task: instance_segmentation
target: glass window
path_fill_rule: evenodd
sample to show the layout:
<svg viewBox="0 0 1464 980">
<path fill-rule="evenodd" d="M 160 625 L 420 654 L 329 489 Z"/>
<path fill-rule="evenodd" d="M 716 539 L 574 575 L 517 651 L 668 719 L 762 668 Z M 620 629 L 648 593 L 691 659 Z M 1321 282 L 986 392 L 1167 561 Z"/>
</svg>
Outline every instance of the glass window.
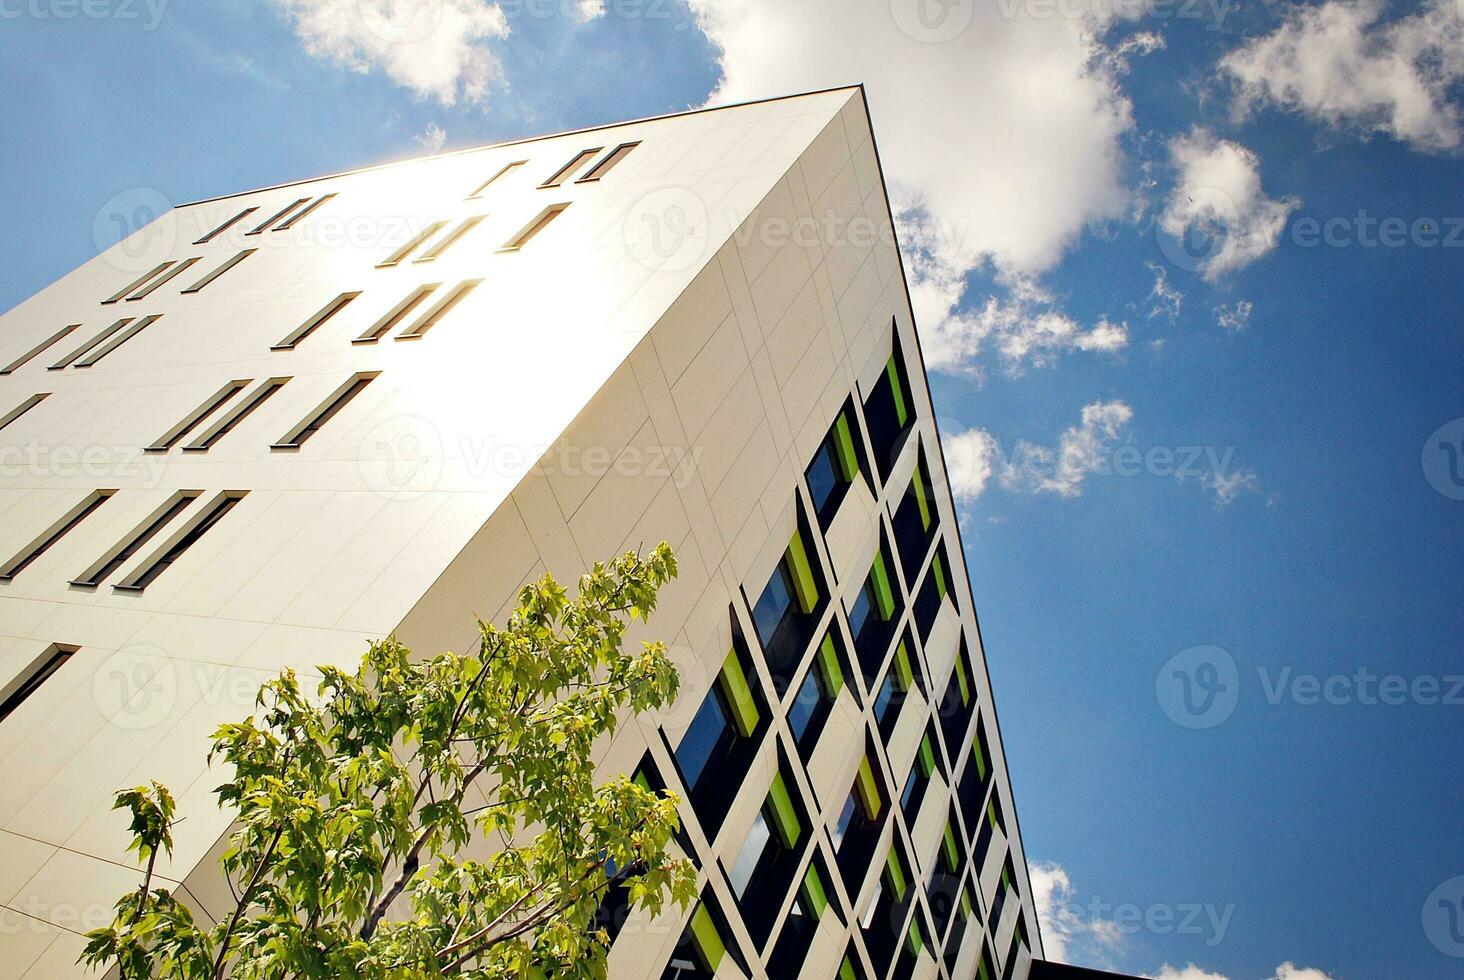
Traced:
<svg viewBox="0 0 1464 980">
<path fill-rule="evenodd" d="M 729 727 L 728 714 L 723 704 L 723 695 L 715 687 L 705 699 L 684 736 L 676 752 L 676 757 L 689 787 L 694 787 L 699 780 L 710 758 Z"/>
<path fill-rule="evenodd" d="M 760 811 L 757 815 L 729 876 L 734 892 L 740 900 L 743 896 L 761 857 L 771 838 L 771 832 L 764 814 Z"/>
</svg>

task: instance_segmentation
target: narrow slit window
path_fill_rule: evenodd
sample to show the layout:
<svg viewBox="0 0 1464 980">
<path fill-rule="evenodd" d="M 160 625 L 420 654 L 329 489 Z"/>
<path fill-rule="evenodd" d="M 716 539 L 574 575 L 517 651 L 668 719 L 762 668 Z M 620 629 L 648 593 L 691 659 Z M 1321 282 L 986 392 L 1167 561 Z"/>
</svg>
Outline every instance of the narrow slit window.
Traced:
<svg viewBox="0 0 1464 980">
<path fill-rule="evenodd" d="M 193 257 L 176 264 L 165 273 L 149 282 L 126 297 L 129 302 L 141 300 L 149 295 L 200 261 L 200 257 Z"/>
<path fill-rule="evenodd" d="M 506 252 L 513 252 L 521 249 L 569 207 L 569 203 L 563 203 L 550 206 L 542 212 L 499 251 Z"/>
<path fill-rule="evenodd" d="M 107 343 L 76 362 L 75 367 L 80 368 L 88 368 L 94 365 L 159 319 L 162 315 L 152 315 L 137 321 L 129 327 Z"/>
<path fill-rule="evenodd" d="M 226 492 L 218 496 L 199 517 L 195 518 L 179 535 L 141 569 L 127 580 L 113 587 L 118 591 L 141 591 L 154 581 L 232 510 L 238 505 L 245 495 L 241 492 Z"/>
<path fill-rule="evenodd" d="M 440 287 L 442 283 L 430 283 L 422 286 L 415 290 L 405 299 L 390 310 L 365 333 L 352 342 L 356 344 L 374 343 L 391 330 Z"/>
<path fill-rule="evenodd" d="M 527 162 L 522 160 L 509 163 L 477 188 L 468 198 L 470 200 L 477 199 L 492 185 L 510 173 L 524 166 Z"/>
<path fill-rule="evenodd" d="M 81 326 L 80 324 L 71 324 L 64 327 L 34 347 L 30 349 L 0 370 L 0 375 L 9 375 L 69 335 Z"/>
<path fill-rule="evenodd" d="M 360 291 L 342 293 L 270 349 L 276 351 L 291 350 L 312 333 L 361 295 Z"/>
<path fill-rule="evenodd" d="M 124 542 L 110 551 L 77 579 L 71 581 L 70 585 L 89 588 L 97 586 L 136 554 L 157 534 L 201 495 L 201 491 L 189 490 L 175 494 L 134 529 Z"/>
<path fill-rule="evenodd" d="M 239 405 L 230 413 L 207 430 L 200 437 L 182 447 L 184 452 L 205 452 L 236 427 L 288 382 L 289 378 L 271 378 L 262 383 Z"/>
<path fill-rule="evenodd" d="M 467 218 L 423 254 L 414 261 L 418 263 L 430 262 L 438 258 L 480 224 L 484 221 L 486 216 L 479 215 Z"/>
<path fill-rule="evenodd" d="M 435 221 L 427 226 L 384 260 L 376 268 L 391 268 L 397 266 L 431 237 L 436 234 L 447 225 L 447 221 Z"/>
<path fill-rule="evenodd" d="M 426 313 L 410 327 L 396 337 L 397 341 L 420 339 L 458 305 L 463 299 L 481 284 L 482 280 L 468 280 L 459 284 L 440 300 Z"/>
<path fill-rule="evenodd" d="M 129 317 L 117 321 L 89 341 L 73 351 L 54 364 L 49 366 L 48 370 L 61 370 L 87 355 L 129 324 L 133 322 L 135 318 Z"/>
<path fill-rule="evenodd" d="M 5 720 L 47 680 L 57 672 L 77 651 L 78 647 L 53 644 L 22 674 L 0 691 L 0 723 Z"/>
<path fill-rule="evenodd" d="M 31 396 L 19 405 L 0 418 L 0 430 L 5 429 L 48 397 L 50 393 L 40 393 Z"/>
<path fill-rule="evenodd" d="M 115 491 L 109 489 L 94 491 L 35 539 L 0 569 L 0 582 L 9 582 L 22 571 L 40 557 L 101 506 Z"/>
<path fill-rule="evenodd" d="M 297 449 L 337 414 L 358 395 L 378 376 L 379 372 L 370 372 L 356 375 L 327 399 L 309 418 L 298 426 L 271 448 L 276 450 Z"/>
<path fill-rule="evenodd" d="M 193 285 L 181 291 L 185 294 L 193 294 L 199 292 L 257 251 L 257 249 L 248 249 L 239 253 L 224 263 L 218 268 Z"/>
<path fill-rule="evenodd" d="M 238 213 L 194 242 L 193 244 L 198 245 L 206 244 L 218 236 L 222 234 L 258 210 L 258 207 L 250 207 Z"/>
<path fill-rule="evenodd" d="M 112 305 L 119 302 L 125 297 L 146 285 L 150 280 L 166 271 L 174 265 L 174 261 L 170 260 L 160 264 L 116 293 L 101 302 L 101 305 Z"/>
<path fill-rule="evenodd" d="M 272 231 L 283 231 L 287 230 L 337 196 L 334 192 L 320 196 L 304 208 L 273 227 Z"/>
<path fill-rule="evenodd" d="M 145 447 L 144 452 L 166 452 L 181 441 L 195 428 L 219 409 L 250 383 L 248 379 L 230 381 L 175 426 L 149 446 Z"/>
<path fill-rule="evenodd" d="M 575 173 L 586 163 L 600 152 L 604 147 L 597 147 L 581 151 L 547 181 L 540 186 L 542 190 L 559 187 Z"/>
<path fill-rule="evenodd" d="M 576 183 L 594 182 L 600 180 L 629 155 L 640 143 L 638 141 L 619 145 L 582 177 L 578 179 Z"/>
<path fill-rule="evenodd" d="M 309 202 L 310 198 L 302 198 L 296 200 L 249 231 L 245 236 L 253 236 L 262 234 L 277 223 L 285 219 L 293 211 Z"/>
</svg>

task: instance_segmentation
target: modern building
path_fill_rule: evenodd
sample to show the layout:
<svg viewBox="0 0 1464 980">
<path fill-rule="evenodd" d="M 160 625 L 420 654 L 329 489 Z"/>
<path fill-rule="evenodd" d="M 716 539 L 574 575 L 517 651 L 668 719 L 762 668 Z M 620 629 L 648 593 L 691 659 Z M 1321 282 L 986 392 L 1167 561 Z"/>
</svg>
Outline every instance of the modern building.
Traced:
<svg viewBox="0 0 1464 980">
<path fill-rule="evenodd" d="M 174 789 L 184 821 L 160 875 L 203 914 L 217 916 L 228 896 L 216 860 L 228 829 L 205 758 L 210 731 L 249 712 L 257 685 L 286 666 L 354 665 L 369 640 L 392 633 L 420 652 L 469 647 L 477 616 L 501 620 L 521 586 L 549 571 L 568 583 L 599 558 L 669 540 L 682 572 L 629 642 L 665 638 L 681 667 L 684 694 L 672 711 L 625 725 L 601 753 L 605 772 L 635 772 L 682 795 L 686 846 L 700 873 L 701 903 L 651 920 L 608 898 L 612 977 L 1025 978 L 1041 944 L 972 597 L 879 161 L 862 90 L 852 88 L 615 125 L 404 162 L 178 207 L 0 317 L 0 975 L 42 980 L 75 976 L 82 931 L 108 921 L 113 900 L 139 880 L 112 791 L 156 778 Z"/>
</svg>

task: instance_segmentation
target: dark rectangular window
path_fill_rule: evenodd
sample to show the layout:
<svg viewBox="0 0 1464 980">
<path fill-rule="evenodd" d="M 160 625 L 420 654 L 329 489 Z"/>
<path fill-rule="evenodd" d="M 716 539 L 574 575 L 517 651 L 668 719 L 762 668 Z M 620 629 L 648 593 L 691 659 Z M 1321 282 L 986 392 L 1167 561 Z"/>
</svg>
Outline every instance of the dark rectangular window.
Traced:
<svg viewBox="0 0 1464 980">
<path fill-rule="evenodd" d="M 361 294 L 359 290 L 342 294 L 331 301 L 297 328 L 270 349 L 277 351 L 290 350 L 338 313 Z"/>
<path fill-rule="evenodd" d="M 395 267 L 407 258 L 421 245 L 447 225 L 447 221 L 436 221 L 429 224 L 379 264 L 376 268 L 388 268 Z"/>
<path fill-rule="evenodd" d="M 180 514 L 200 495 L 202 491 L 190 490 L 177 493 L 145 519 L 122 543 L 110 551 L 78 578 L 71 581 L 70 585 L 82 587 L 95 587 L 128 561 L 168 524 Z"/>
<path fill-rule="evenodd" d="M 604 147 L 596 147 L 581 151 L 551 177 L 541 185 L 541 189 L 556 188 L 572 177 L 581 167 L 600 152 Z"/>
<path fill-rule="evenodd" d="M 4 721 L 48 679 L 58 671 L 79 648 L 53 644 L 28 669 L 0 691 L 0 722 Z"/>
<path fill-rule="evenodd" d="M 397 341 L 418 339 L 424 335 L 461 302 L 464 298 L 481 284 L 482 280 L 469 280 L 459 284 L 433 306 L 419 319 L 395 338 Z"/>
<path fill-rule="evenodd" d="M 183 439 L 198 425 L 223 406 L 237 393 L 247 387 L 249 379 L 230 381 L 171 429 L 144 449 L 145 452 L 164 452 L 170 449 Z"/>
<path fill-rule="evenodd" d="M 317 198 L 307 206 L 273 227 L 272 231 L 286 231 L 338 195 L 330 193 Z"/>
<path fill-rule="evenodd" d="M 59 361 L 49 366 L 48 370 L 62 370 L 108 340 L 112 336 L 134 321 L 133 317 L 126 317 L 115 322 L 89 341 L 73 351 Z"/>
<path fill-rule="evenodd" d="M 101 347 L 97 348 L 75 363 L 75 368 L 88 368 L 94 365 L 155 322 L 160 319 L 162 315 L 151 315 L 138 320 Z"/>
<path fill-rule="evenodd" d="M 547 207 L 531 222 L 503 247 L 499 252 L 513 252 L 521 249 L 569 207 L 569 203 L 562 203 Z"/>
<path fill-rule="evenodd" d="M 418 306 L 440 287 L 442 283 L 430 283 L 419 287 L 389 311 L 369 329 L 352 342 L 356 344 L 375 343 L 404 319 Z"/>
<path fill-rule="evenodd" d="M 249 207 L 238 213 L 193 243 L 197 245 L 206 244 L 221 234 L 225 232 L 258 210 L 258 207 Z"/>
<path fill-rule="evenodd" d="M 583 177 L 579 178 L 576 182 L 581 183 L 591 182 L 600 180 L 629 155 L 641 143 L 637 142 L 624 143 L 617 147 L 587 172 Z"/>
<path fill-rule="evenodd" d="M 528 161 L 516 161 L 508 164 L 477 188 L 468 198 L 470 200 L 478 198 L 491 186 L 496 182 L 511 172 L 525 165 Z"/>
<path fill-rule="evenodd" d="M 809 643 L 814 637 L 813 630 L 824 599 L 821 577 L 815 567 L 816 553 L 812 555 L 804 542 L 811 540 L 800 516 L 798 528 L 792 536 L 781 560 L 753 606 L 754 625 L 771 673 L 786 688 Z"/>
<path fill-rule="evenodd" d="M 112 490 L 98 490 L 89 495 L 29 544 L 0 570 L 0 581 L 8 582 L 41 556 L 105 502 L 116 491 Z"/>
<path fill-rule="evenodd" d="M 193 266 L 200 261 L 200 257 L 192 257 L 174 265 L 162 275 L 152 280 L 126 297 L 128 302 L 137 301 L 143 299 Z"/>
<path fill-rule="evenodd" d="M 225 262 L 218 268 L 188 288 L 183 290 L 184 295 L 198 293 L 227 272 L 255 253 L 258 249 L 247 249 L 239 253 Z"/>
<path fill-rule="evenodd" d="M 823 639 L 789 709 L 788 722 L 796 744 L 806 753 L 813 748 L 840 693 L 844 690 L 847 666 L 837 632 L 832 629 Z"/>
<path fill-rule="evenodd" d="M 19 405 L 0 418 L 0 430 L 4 429 L 16 421 L 48 397 L 50 393 L 40 393 L 30 396 Z"/>
<path fill-rule="evenodd" d="M 289 378 L 271 378 L 262 383 L 253 392 L 246 396 L 244 401 L 223 419 L 216 423 L 193 441 L 183 446 L 183 452 L 201 452 L 206 451 L 243 421 L 288 382 Z"/>
<path fill-rule="evenodd" d="M 133 591 L 142 591 L 158 577 L 235 507 L 246 495 L 241 492 L 229 492 L 222 494 L 169 545 L 142 569 L 129 579 L 115 586 L 116 590 Z"/>
<path fill-rule="evenodd" d="M 294 201 L 246 233 L 248 237 L 262 234 L 278 222 L 283 220 L 292 212 L 309 202 L 310 198 L 302 198 Z"/>
<path fill-rule="evenodd" d="M 278 442 L 270 447 L 275 450 L 290 449 L 297 449 L 347 405 L 378 376 L 379 372 L 371 372 L 357 375 L 339 389 L 306 420 Z"/>
<path fill-rule="evenodd" d="M 861 473 L 863 453 L 860 444 L 858 424 L 853 411 L 853 403 L 850 399 L 841 410 L 805 473 L 814 507 L 814 511 L 821 526 L 827 529 L 849 488 Z"/>
<path fill-rule="evenodd" d="M 161 263 L 142 276 L 114 294 L 101 302 L 101 305 L 111 305 L 121 301 L 126 296 L 141 288 L 155 277 L 163 273 L 174 265 L 172 260 Z"/>
<path fill-rule="evenodd" d="M 466 219 L 415 260 L 416 263 L 425 263 L 433 261 L 438 258 L 485 220 L 486 216 L 478 215 Z"/>
<path fill-rule="evenodd" d="M 80 324 L 71 324 L 62 328 L 34 347 L 30 349 L 0 370 L 0 375 L 9 375 L 69 335 L 81 326 Z"/>
<path fill-rule="evenodd" d="M 892 340 L 892 353 L 864 403 L 864 414 L 870 441 L 881 480 L 888 478 L 916 418 L 910 385 L 898 336 Z"/>
</svg>

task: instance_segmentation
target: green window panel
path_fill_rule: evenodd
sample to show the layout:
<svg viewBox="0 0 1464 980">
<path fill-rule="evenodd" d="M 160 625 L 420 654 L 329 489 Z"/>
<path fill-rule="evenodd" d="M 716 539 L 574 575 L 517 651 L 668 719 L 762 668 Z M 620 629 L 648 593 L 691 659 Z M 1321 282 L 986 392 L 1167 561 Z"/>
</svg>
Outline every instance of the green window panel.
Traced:
<svg viewBox="0 0 1464 980">
<path fill-rule="evenodd" d="M 914 685 L 913 669 L 905 641 L 902 639 L 896 650 L 893 667 L 895 672 L 897 685 L 903 694 L 913 689 Z"/>
<path fill-rule="evenodd" d="M 1015 891 L 1012 881 L 1011 867 L 1009 866 L 1003 868 L 1002 876 L 1001 880 L 1004 887 L 1011 891 Z"/>
<path fill-rule="evenodd" d="M 820 918 L 829 904 L 823 882 L 816 863 L 810 863 L 801 887 L 801 892 L 803 899 L 814 919 Z"/>
<path fill-rule="evenodd" d="M 855 795 L 866 819 L 872 821 L 877 819 L 882 809 L 882 800 L 867 755 L 861 761 L 854 788 Z"/>
<path fill-rule="evenodd" d="M 834 445 L 842 476 L 845 482 L 852 482 L 859 473 L 858 459 L 847 413 L 841 413 L 835 424 Z"/>
<path fill-rule="evenodd" d="M 943 855 L 948 871 L 953 874 L 957 871 L 959 864 L 959 852 L 953 826 L 948 822 L 945 828 L 942 845 Z"/>
<path fill-rule="evenodd" d="M 719 682 L 731 711 L 733 725 L 742 737 L 751 737 L 757 727 L 760 716 L 741 662 L 734 649 L 726 660 L 719 676 Z"/>
<path fill-rule="evenodd" d="M 978 980 L 991 980 L 985 956 L 984 955 L 978 966 L 978 970 L 977 974 Z"/>
<path fill-rule="evenodd" d="M 881 620 L 887 621 L 891 619 L 895 608 L 893 592 L 883 552 L 881 549 L 876 555 L 870 574 L 869 580 L 873 589 L 877 614 Z"/>
<path fill-rule="evenodd" d="M 987 777 L 989 769 L 988 761 L 982 748 L 978 729 L 978 738 L 973 742 L 972 749 L 973 758 L 978 768 L 978 775 L 980 779 L 984 781 Z"/>
<path fill-rule="evenodd" d="M 842 690 L 844 682 L 842 668 L 833 636 L 830 634 L 825 636 L 818 653 L 818 660 L 825 685 L 826 694 L 831 699 L 837 697 Z"/>
<path fill-rule="evenodd" d="M 806 614 L 812 612 L 817 605 L 819 598 L 818 589 L 800 531 L 795 533 L 789 543 L 785 557 L 796 597 L 802 612 Z"/>
<path fill-rule="evenodd" d="M 912 487 L 914 491 L 923 529 L 929 532 L 932 522 L 931 510 L 926 490 L 926 480 L 923 466 L 917 466 L 912 482 Z"/>
<path fill-rule="evenodd" d="M 1002 830 L 1001 822 L 995 804 L 994 800 L 988 803 L 987 814 L 987 819 L 990 826 L 993 830 Z"/>
<path fill-rule="evenodd" d="M 962 920 L 967 920 L 971 918 L 974 913 L 974 909 L 969 886 L 962 890 L 960 905 L 960 912 Z"/>
<path fill-rule="evenodd" d="M 923 935 L 918 918 L 912 920 L 910 928 L 907 934 L 906 945 L 911 955 L 918 957 L 925 945 Z"/>
<path fill-rule="evenodd" d="M 693 949 L 703 968 L 709 972 L 715 973 L 726 953 L 725 945 L 713 920 L 710 912 L 704 904 L 699 904 L 692 917 L 690 927 L 691 940 Z"/>
<path fill-rule="evenodd" d="M 857 972 L 852 962 L 847 955 L 842 960 L 838 975 L 838 980 L 859 980 Z"/>
<path fill-rule="evenodd" d="M 967 674 L 966 656 L 964 651 L 958 651 L 955 669 L 956 681 L 958 685 L 962 706 L 969 707 L 971 703 L 971 693 L 970 684 Z"/>
<path fill-rule="evenodd" d="M 772 823 L 782 845 L 791 851 L 797 844 L 801 836 L 801 825 L 782 774 L 780 771 L 774 778 L 767 797 L 767 809 Z"/>
<path fill-rule="evenodd" d="M 928 732 L 922 739 L 917 758 L 917 764 L 922 777 L 928 779 L 933 775 L 936 767 L 934 749 Z"/>
<path fill-rule="evenodd" d="M 902 860 L 893 846 L 887 854 L 886 867 L 886 883 L 897 902 L 904 901 L 908 888 L 908 882 Z"/>
<path fill-rule="evenodd" d="M 902 428 L 907 424 L 909 412 L 897 364 L 896 356 L 892 355 L 887 363 L 887 376 L 890 382 L 891 390 L 895 405 L 898 424 Z"/>
<path fill-rule="evenodd" d="M 945 572 L 943 564 L 942 555 L 938 552 L 934 558 L 932 564 L 932 571 L 934 575 L 939 595 L 942 598 L 946 598 L 948 590 Z"/>
<path fill-rule="evenodd" d="M 654 792 L 646 775 L 642 772 L 638 772 L 633 778 L 632 782 L 647 792 L 650 793 Z"/>
</svg>

